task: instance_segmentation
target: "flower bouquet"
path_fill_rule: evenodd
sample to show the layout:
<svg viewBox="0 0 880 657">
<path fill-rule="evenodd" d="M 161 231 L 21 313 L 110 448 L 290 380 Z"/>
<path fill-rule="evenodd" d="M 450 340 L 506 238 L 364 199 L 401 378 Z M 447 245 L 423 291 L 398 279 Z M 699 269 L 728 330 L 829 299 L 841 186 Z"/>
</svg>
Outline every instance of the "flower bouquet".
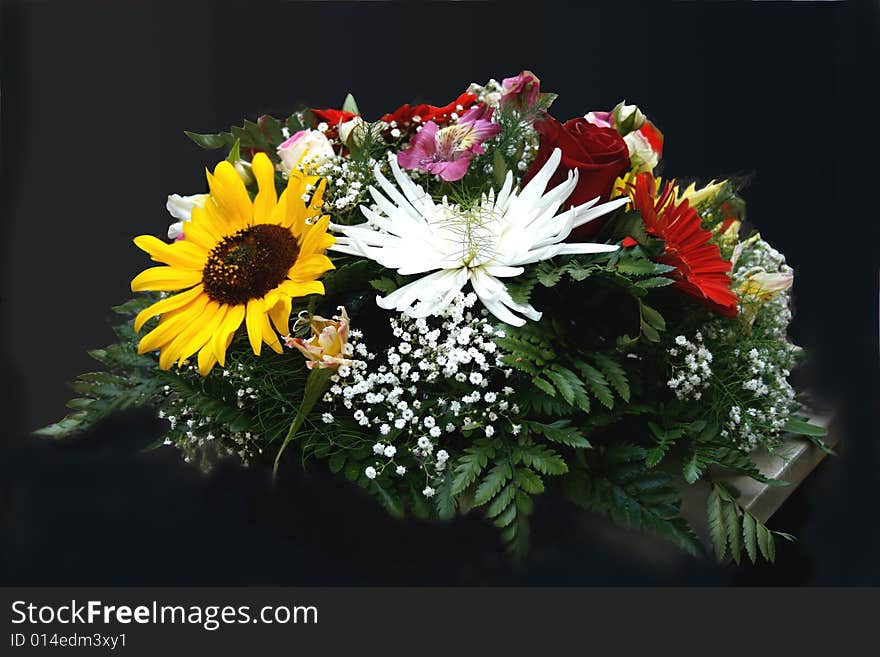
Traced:
<svg viewBox="0 0 880 657">
<path fill-rule="evenodd" d="M 744 225 L 744 204 L 732 179 L 697 186 L 657 177 L 665 136 L 635 105 L 622 104 L 561 123 L 548 112 L 556 95 L 541 91 L 538 77 L 527 71 L 511 78 L 473 86 L 446 106 L 405 105 L 371 123 L 349 95 L 341 109 L 305 109 L 280 120 L 269 115 L 217 134 L 187 134 L 198 146 L 228 153 L 207 176 L 207 192 L 167 198 L 173 219 L 165 239 L 146 234 L 133 243 L 155 262 L 130 282 L 138 297 L 119 307 L 118 343 L 90 352 L 106 369 L 80 376 L 69 416 L 37 433 L 58 438 L 88 429 L 117 409 L 152 404 L 168 426 L 157 444 L 176 447 L 187 461 L 206 469 L 225 457 L 280 470 L 318 462 L 369 492 L 393 514 L 445 518 L 479 511 L 499 528 L 503 543 L 514 557 L 526 553 L 533 498 L 554 485 L 576 504 L 631 526 L 667 537 L 692 554 L 703 546 L 680 513 L 680 486 L 709 481 L 708 522 L 716 554 L 773 559 L 775 538 L 791 536 L 769 529 L 738 502 L 738 492 L 716 476 L 729 471 L 765 481 L 752 456 L 758 446 L 772 450 L 791 432 L 824 448 L 822 429 L 805 421 L 789 377 L 801 351 L 786 338 L 793 273 L 781 254 Z"/>
</svg>

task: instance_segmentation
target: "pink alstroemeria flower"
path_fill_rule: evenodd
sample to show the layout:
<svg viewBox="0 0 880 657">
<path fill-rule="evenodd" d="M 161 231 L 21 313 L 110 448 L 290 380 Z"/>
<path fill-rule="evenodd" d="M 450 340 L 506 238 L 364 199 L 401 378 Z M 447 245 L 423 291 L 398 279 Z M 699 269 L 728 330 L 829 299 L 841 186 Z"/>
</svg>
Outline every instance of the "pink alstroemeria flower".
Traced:
<svg viewBox="0 0 880 657">
<path fill-rule="evenodd" d="M 398 163 L 402 168 L 421 171 L 437 175 L 446 182 L 457 181 L 464 177 L 473 156 L 482 154 L 486 151 L 481 144 L 497 135 L 502 130 L 499 125 L 491 122 L 492 109 L 482 105 L 470 109 L 461 116 L 456 124 L 440 129 L 435 122 L 429 120 L 413 138 L 408 148 L 397 154 Z"/>
</svg>

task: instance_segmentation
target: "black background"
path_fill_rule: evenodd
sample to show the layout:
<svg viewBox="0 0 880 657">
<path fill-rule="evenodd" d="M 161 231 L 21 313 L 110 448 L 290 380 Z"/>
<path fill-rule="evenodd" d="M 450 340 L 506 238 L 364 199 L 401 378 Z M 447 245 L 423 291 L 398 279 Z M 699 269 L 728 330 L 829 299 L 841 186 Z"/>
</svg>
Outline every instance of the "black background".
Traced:
<svg viewBox="0 0 880 657">
<path fill-rule="evenodd" d="M 196 584 L 880 584 L 877 478 L 877 112 L 873 94 L 877 78 L 878 11 L 876 3 L 621 3 L 593 6 L 583 3 L 305 3 L 283 2 L 164 3 L 56 1 L 4 2 L 2 32 L 2 358 L 4 454 L 0 455 L 3 582 L 9 584 L 167 585 Z M 169 449 L 140 453 L 163 429 L 149 410 L 115 416 L 91 435 L 62 444 L 28 438 L 28 432 L 58 418 L 69 394 L 64 383 L 92 366 L 84 350 L 111 341 L 107 308 L 129 297 L 128 282 L 146 263 L 129 240 L 139 233 L 163 234 L 170 220 L 163 209 L 166 194 L 203 192 L 203 167 L 214 160 L 184 137 L 183 130 L 216 131 L 266 112 L 284 116 L 301 104 L 337 108 L 348 90 L 371 119 L 408 101 L 447 103 L 471 82 L 513 75 L 525 67 L 539 74 L 543 88 L 561 94 L 552 111 L 560 120 L 611 107 L 622 98 L 638 103 L 666 134 L 664 175 L 702 177 L 754 174 L 746 195 L 750 217 L 796 268 L 794 338 L 812 354 L 800 378 L 839 408 L 840 457 L 825 461 L 774 518 L 770 526 L 799 535 L 797 545 L 783 546 L 776 567 L 731 568 L 671 555 L 667 547 L 606 530 L 606 522 L 575 511 L 550 494 L 538 502 L 530 562 L 514 570 L 501 557 L 494 532 L 476 517 L 444 525 L 394 522 L 352 488 L 315 467 L 307 474 L 290 474 L 273 490 L 266 473 L 227 466 L 203 478 Z"/>
</svg>

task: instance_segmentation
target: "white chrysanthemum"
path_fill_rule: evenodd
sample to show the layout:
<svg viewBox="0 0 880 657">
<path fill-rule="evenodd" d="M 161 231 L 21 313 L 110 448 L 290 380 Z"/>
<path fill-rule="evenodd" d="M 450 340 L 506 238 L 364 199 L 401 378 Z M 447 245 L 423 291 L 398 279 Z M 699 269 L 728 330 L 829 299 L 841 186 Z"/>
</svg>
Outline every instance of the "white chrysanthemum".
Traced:
<svg viewBox="0 0 880 657">
<path fill-rule="evenodd" d="M 384 194 L 370 186 L 370 192 L 380 212 L 361 206 L 366 222 L 355 226 L 331 225 L 331 229 L 342 235 L 330 249 L 371 259 L 403 275 L 426 275 L 377 300 L 379 307 L 404 312 L 413 317 L 437 316 L 469 281 L 483 305 L 500 320 L 519 327 L 526 321 L 515 312 L 533 320 L 540 320 L 541 314 L 530 305 L 514 302 L 501 278 L 517 276 L 524 271 L 523 266 L 561 255 L 615 251 L 617 246 L 591 243 L 563 243 L 572 230 L 625 204 L 626 197 L 595 206 L 598 198 L 557 215 L 559 209 L 577 185 L 578 171 L 569 172 L 567 180 L 544 194 L 547 185 L 560 163 L 562 153 L 556 148 L 550 158 L 533 179 L 519 191 L 514 191 L 512 172 L 508 173 L 500 192 L 484 195 L 477 207 L 465 209 L 444 199 L 438 204 L 400 169 L 394 156 L 389 153 L 389 161 L 397 186 L 386 179 L 376 166 L 375 177 Z"/>
</svg>

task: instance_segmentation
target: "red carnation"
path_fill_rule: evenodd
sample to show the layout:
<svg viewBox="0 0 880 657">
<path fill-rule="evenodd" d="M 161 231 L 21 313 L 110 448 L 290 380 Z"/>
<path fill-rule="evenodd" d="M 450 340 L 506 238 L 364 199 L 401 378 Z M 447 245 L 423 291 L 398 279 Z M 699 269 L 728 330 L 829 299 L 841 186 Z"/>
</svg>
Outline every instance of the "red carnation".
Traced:
<svg viewBox="0 0 880 657">
<path fill-rule="evenodd" d="M 429 121 L 434 121 L 438 126 L 443 127 L 449 124 L 452 120 L 451 116 L 454 112 L 460 115 L 475 104 L 477 100 L 477 95 L 467 92 L 462 94 L 455 100 L 443 107 L 438 107 L 426 104 L 412 106 L 405 104 L 394 111 L 381 117 L 381 120 L 387 123 L 395 122 L 398 129 L 403 133 L 414 132 L 417 125 L 423 125 Z M 419 120 L 415 121 L 416 116 Z"/>
<path fill-rule="evenodd" d="M 359 115 L 344 110 L 330 109 L 325 109 L 321 110 L 315 109 L 310 110 L 318 123 L 325 122 L 328 127 L 325 133 L 329 140 L 338 138 L 338 127 L 342 124 L 347 122 Z"/>
<path fill-rule="evenodd" d="M 355 118 L 357 115 L 348 111 L 332 109 L 326 109 L 322 110 L 312 109 L 311 111 L 319 123 L 320 122 L 326 122 L 329 127 L 337 127 L 339 125 Z"/>
<path fill-rule="evenodd" d="M 737 314 L 738 297 L 730 288 L 731 280 L 728 273 L 733 265 L 722 257 L 718 246 L 710 242 L 713 233 L 702 228 L 700 216 L 686 198 L 676 205 L 673 185 L 668 181 L 659 195 L 655 199 L 656 183 L 651 173 L 642 173 L 637 176 L 634 186 L 630 185 L 627 190 L 632 200 L 633 207 L 640 212 L 647 232 L 665 241 L 665 251 L 656 261 L 675 267 L 669 275 L 676 279 L 675 286 L 695 298 L 722 315 L 733 316 Z M 630 238 L 624 241 L 624 246 L 634 245 L 636 241 Z"/>
</svg>

